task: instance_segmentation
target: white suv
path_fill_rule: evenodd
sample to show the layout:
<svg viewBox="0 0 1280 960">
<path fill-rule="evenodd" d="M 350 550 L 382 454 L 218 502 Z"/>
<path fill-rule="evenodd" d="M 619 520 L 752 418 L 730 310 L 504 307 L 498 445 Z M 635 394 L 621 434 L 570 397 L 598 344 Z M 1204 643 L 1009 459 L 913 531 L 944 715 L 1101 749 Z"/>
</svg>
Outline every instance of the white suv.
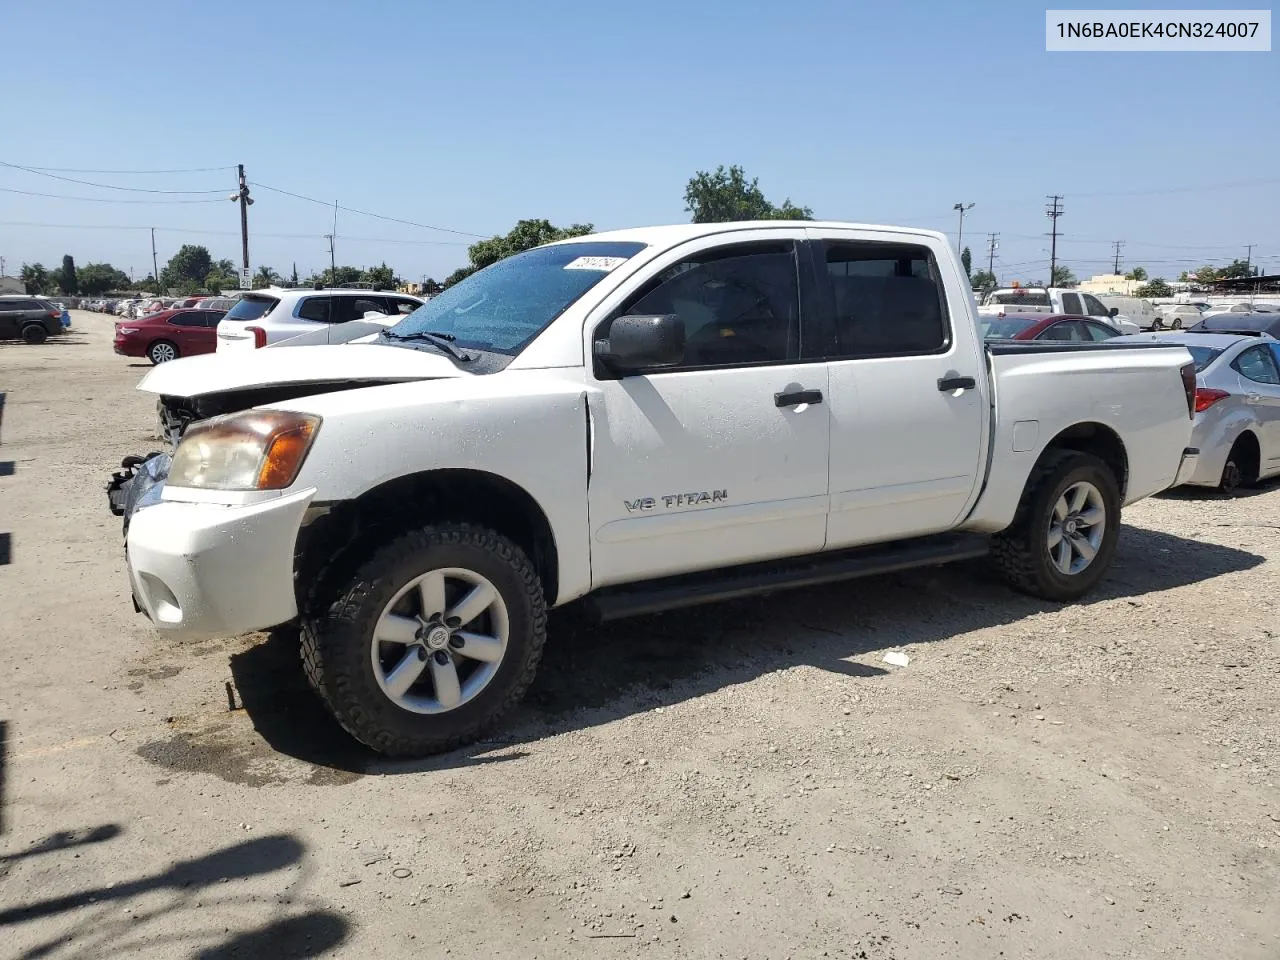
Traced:
<svg viewBox="0 0 1280 960">
<path fill-rule="evenodd" d="M 371 311 L 397 319 L 417 309 L 424 301 L 416 297 L 392 292 L 342 288 L 304 289 L 266 288 L 245 293 L 220 321 L 217 330 L 217 350 L 253 349 L 321 330 L 332 329 L 334 325 L 360 320 Z M 334 342 L 340 342 L 347 337 L 339 337 Z"/>
</svg>

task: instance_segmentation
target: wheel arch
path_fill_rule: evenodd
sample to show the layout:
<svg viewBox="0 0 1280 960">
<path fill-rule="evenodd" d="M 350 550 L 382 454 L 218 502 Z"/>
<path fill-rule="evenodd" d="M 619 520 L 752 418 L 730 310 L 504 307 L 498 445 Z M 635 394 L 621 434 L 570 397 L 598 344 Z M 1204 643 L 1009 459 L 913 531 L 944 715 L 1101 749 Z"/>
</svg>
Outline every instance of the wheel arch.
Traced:
<svg viewBox="0 0 1280 960">
<path fill-rule="evenodd" d="M 295 582 L 299 611 L 309 610 L 328 593 L 329 585 L 364 559 L 375 545 L 406 529 L 436 521 L 470 522 L 487 527 L 511 539 L 525 551 L 540 579 L 549 606 L 555 603 L 559 589 L 559 555 L 554 532 L 543 507 L 521 485 L 496 474 L 476 469 L 439 469 L 412 473 L 386 481 L 352 499 L 329 504 L 312 504 L 312 515 L 300 530 L 295 555 Z"/>
<path fill-rule="evenodd" d="M 1261 474 L 1262 466 L 1261 450 L 1260 443 L 1255 432 L 1249 428 L 1244 428 L 1235 438 L 1228 454 L 1229 460 L 1239 447 L 1242 455 L 1245 459 L 1245 463 L 1237 463 L 1242 475 L 1243 483 L 1256 483 Z"/>
<path fill-rule="evenodd" d="M 1128 455 L 1122 440 L 1114 430 L 1102 423 L 1088 421 L 1075 424 L 1062 430 L 1049 441 L 1042 450 L 1037 461 L 1037 465 L 1054 452 L 1066 450 L 1087 453 L 1103 461 L 1113 471 L 1124 503 L 1128 483 L 1129 469 Z M 1030 476 L 1035 477 L 1036 471 L 1033 467 Z"/>
</svg>

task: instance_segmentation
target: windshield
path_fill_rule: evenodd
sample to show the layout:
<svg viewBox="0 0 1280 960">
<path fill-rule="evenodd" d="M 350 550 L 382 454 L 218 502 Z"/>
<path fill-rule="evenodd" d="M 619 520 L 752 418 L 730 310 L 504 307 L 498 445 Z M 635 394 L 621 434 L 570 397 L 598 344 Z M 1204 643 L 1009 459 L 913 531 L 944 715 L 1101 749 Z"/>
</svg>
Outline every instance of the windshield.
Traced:
<svg viewBox="0 0 1280 960">
<path fill-rule="evenodd" d="M 1224 350 L 1202 346 L 1187 345 L 1187 349 L 1190 353 L 1194 362 L 1196 372 L 1201 372 L 1220 355 Z"/>
<path fill-rule="evenodd" d="M 259 319 L 269 313 L 279 301 L 275 298 L 263 297 L 245 297 L 235 304 L 223 319 L 239 321 L 251 321 Z"/>
<path fill-rule="evenodd" d="M 984 339 L 1012 339 L 1018 334 L 1030 328 L 1037 321 L 1025 319 L 1007 318 L 998 318 L 982 319 L 981 324 L 982 335 Z"/>
<path fill-rule="evenodd" d="M 514 356 L 576 300 L 646 245 L 639 242 L 588 241 L 539 247 L 511 256 L 475 273 L 428 301 L 386 332 L 392 339 L 420 333 L 443 334 L 453 338 L 457 345 Z"/>
<path fill-rule="evenodd" d="M 991 305 L 1015 305 L 1038 306 L 1051 306 L 1050 299 L 1046 292 L 1033 292 L 1020 290 L 993 294 L 987 303 Z"/>
</svg>

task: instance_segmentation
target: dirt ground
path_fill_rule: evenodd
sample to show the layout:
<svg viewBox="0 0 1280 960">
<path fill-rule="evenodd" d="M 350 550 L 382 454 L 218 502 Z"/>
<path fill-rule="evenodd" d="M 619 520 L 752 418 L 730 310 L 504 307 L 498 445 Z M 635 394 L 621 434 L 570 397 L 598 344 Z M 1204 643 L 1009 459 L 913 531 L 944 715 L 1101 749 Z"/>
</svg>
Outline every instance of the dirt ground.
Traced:
<svg viewBox="0 0 1280 960">
<path fill-rule="evenodd" d="M 257 636 L 186 646 L 159 639 L 129 604 L 118 521 L 108 513 L 103 484 L 123 455 L 155 450 L 153 401 L 133 389 L 146 365 L 111 354 L 109 318 L 76 312 L 71 336 L 39 347 L 0 343 L 1 461 L 0 530 L 12 533 L 12 564 L 0 568 L 0 717 L 10 729 L 0 851 L 0 954 L 30 958 L 401 957 L 943 958 L 1280 958 L 1280 616 L 1280 486 L 1232 499 L 1177 492 L 1128 509 L 1118 560 L 1095 598 L 1064 608 L 1012 595 L 978 563 L 788 593 L 586 630 L 568 615 L 554 617 L 546 661 L 527 703 L 499 738 L 450 755 L 413 763 L 381 761 L 348 741 L 305 690 L 288 639 Z M 884 664 L 886 650 L 907 651 L 908 667 Z"/>
</svg>

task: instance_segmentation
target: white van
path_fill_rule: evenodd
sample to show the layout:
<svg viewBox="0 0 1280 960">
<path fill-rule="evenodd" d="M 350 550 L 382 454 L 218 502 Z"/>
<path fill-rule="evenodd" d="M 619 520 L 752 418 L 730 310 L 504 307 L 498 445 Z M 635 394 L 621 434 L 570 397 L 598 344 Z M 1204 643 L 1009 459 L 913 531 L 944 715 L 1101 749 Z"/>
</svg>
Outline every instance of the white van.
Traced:
<svg viewBox="0 0 1280 960">
<path fill-rule="evenodd" d="M 1159 313 L 1153 304 L 1148 300 L 1134 297 L 1114 296 L 1098 296 L 1098 298 L 1108 309 L 1115 308 L 1120 316 L 1139 326 L 1142 330 L 1158 329 Z"/>
</svg>

